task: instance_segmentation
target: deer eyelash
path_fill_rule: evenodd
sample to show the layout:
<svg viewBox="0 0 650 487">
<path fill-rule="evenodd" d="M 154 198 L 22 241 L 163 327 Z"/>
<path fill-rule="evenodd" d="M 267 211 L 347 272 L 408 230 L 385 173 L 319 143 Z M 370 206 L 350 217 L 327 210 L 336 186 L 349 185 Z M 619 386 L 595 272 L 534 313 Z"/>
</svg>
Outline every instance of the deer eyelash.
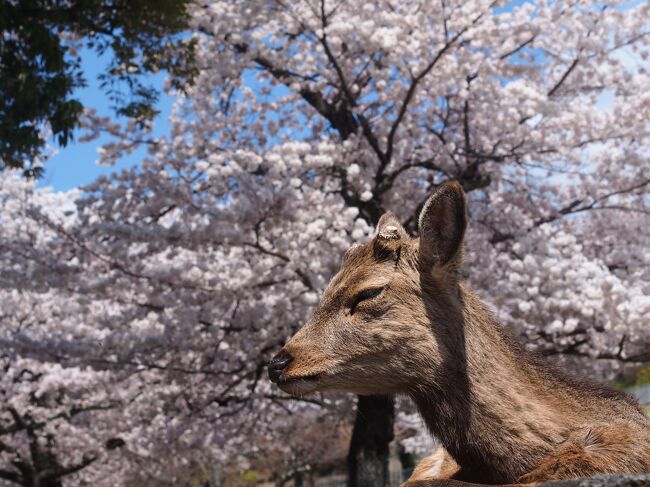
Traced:
<svg viewBox="0 0 650 487">
<path fill-rule="evenodd" d="M 362 291 L 357 294 L 351 306 L 351 313 L 354 313 L 356 306 L 361 302 L 366 300 L 371 299 L 377 296 L 381 293 L 384 288 L 382 287 L 377 287 L 375 288 L 369 288 Z"/>
</svg>

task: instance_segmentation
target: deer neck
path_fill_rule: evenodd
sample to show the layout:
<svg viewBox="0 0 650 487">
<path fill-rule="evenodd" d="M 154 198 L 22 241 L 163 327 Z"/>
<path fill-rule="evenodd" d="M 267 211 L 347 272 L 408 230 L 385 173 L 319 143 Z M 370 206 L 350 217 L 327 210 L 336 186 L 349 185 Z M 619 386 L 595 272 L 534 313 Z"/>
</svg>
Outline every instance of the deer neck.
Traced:
<svg viewBox="0 0 650 487">
<path fill-rule="evenodd" d="M 464 480 L 499 482 L 512 482 L 553 450 L 554 446 L 565 437 L 570 426 L 565 409 L 552 394 L 554 384 L 548 384 L 541 374 L 536 374 L 533 367 L 515 345 L 511 343 L 481 302 L 467 290 L 461 287 L 460 293 L 462 305 L 442 330 L 433 330 L 439 347 L 438 355 L 431 365 L 420 377 L 410 393 L 428 427 L 451 454 L 466 474 Z"/>
</svg>

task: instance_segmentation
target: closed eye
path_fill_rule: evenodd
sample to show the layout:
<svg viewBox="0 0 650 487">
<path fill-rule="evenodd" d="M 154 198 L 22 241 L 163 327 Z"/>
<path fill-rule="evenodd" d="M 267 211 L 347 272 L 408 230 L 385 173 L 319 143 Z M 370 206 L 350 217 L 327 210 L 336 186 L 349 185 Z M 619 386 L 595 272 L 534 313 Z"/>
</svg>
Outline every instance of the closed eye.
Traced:
<svg viewBox="0 0 650 487">
<path fill-rule="evenodd" d="M 357 294 L 351 306 L 351 313 L 354 313 L 356 307 L 360 302 L 371 299 L 379 295 L 382 291 L 384 287 L 377 287 L 375 288 L 369 288 L 362 291 Z"/>
</svg>

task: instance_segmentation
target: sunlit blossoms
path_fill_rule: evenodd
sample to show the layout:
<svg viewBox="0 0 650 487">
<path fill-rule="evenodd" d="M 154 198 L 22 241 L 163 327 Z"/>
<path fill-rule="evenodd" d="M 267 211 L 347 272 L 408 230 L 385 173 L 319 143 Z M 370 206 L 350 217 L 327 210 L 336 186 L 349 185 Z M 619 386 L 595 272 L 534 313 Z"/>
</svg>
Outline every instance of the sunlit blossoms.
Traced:
<svg viewBox="0 0 650 487">
<path fill-rule="evenodd" d="M 191 6 L 200 72 L 196 82 L 175 105 L 168 136 L 154 139 L 134 126 L 108 126 L 115 139 L 99 155 L 106 164 L 144 143 L 150 155 L 137 167 L 98 180 L 78 192 L 65 195 L 38 189 L 7 173 L 0 184 L 1 347 L 0 478 L 55 466 L 64 481 L 93 485 L 112 477 L 112 485 L 137 476 L 168 479 L 187 468 L 249 461 L 280 434 L 311 437 L 300 417 L 320 414 L 349 418 L 348 400 L 328 396 L 290 400 L 267 382 L 263 365 L 305 320 L 347 247 L 370 236 L 381 213 L 391 209 L 415 233 L 417 211 L 434 186 L 451 177 L 461 182 L 471 201 L 465 275 L 505 323 L 530 346 L 548 354 L 581 358 L 598 375 L 650 360 L 649 250 L 650 232 L 650 77 L 647 70 L 650 5 L 536 2 L 517 5 L 483 1 L 321 2 L 204 1 Z M 33 440 L 52 457 L 39 466 L 28 447 Z M 108 122 L 87 114 L 89 127 L 100 132 Z M 399 421 L 416 424 L 414 418 L 402 414 Z M 417 438 L 405 446 L 418 452 Z M 283 444 L 289 456 L 295 443 Z"/>
</svg>

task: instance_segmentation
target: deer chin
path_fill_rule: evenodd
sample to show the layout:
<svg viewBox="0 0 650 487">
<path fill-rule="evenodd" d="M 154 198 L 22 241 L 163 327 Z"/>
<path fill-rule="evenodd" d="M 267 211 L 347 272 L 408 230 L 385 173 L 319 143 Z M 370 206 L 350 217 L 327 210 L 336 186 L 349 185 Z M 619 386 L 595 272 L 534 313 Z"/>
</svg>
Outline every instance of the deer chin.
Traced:
<svg viewBox="0 0 650 487">
<path fill-rule="evenodd" d="M 303 376 L 289 377 L 279 380 L 277 384 L 282 391 L 295 396 L 300 396 L 314 392 L 319 389 L 319 384 L 321 381 L 319 374 L 312 374 Z"/>
</svg>

